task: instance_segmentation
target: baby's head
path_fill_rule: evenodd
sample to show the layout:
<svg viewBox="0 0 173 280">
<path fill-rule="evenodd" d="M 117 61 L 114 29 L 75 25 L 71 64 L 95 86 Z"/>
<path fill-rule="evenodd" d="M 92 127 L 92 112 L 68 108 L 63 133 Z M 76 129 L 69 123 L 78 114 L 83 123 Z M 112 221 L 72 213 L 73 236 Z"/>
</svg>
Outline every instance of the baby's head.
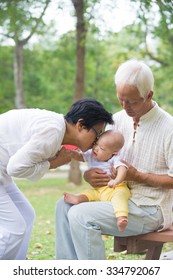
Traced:
<svg viewBox="0 0 173 280">
<path fill-rule="evenodd" d="M 124 139 L 123 135 L 119 132 L 118 132 L 111 130 L 107 130 L 109 131 L 105 131 L 100 137 L 98 141 L 102 143 L 103 144 L 111 150 L 113 154 L 119 152 L 122 147 L 123 147 L 124 143 Z"/>
<path fill-rule="evenodd" d="M 119 132 L 116 132 L 112 130 L 107 130 L 109 131 L 106 131 L 101 135 L 93 148 L 93 156 L 99 160 L 101 161 L 105 161 L 109 159 L 114 155 L 118 154 L 119 150 L 120 151 L 124 144 L 124 139 L 123 135 Z"/>
</svg>

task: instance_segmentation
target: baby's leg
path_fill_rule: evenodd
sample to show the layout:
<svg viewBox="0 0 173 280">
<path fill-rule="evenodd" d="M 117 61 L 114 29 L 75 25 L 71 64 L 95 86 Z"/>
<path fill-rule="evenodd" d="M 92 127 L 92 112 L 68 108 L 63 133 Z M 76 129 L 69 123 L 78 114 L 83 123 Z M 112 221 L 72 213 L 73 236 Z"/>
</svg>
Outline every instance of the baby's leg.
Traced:
<svg viewBox="0 0 173 280">
<path fill-rule="evenodd" d="M 83 194 L 81 194 L 77 195 L 68 193 L 64 193 L 64 201 L 71 204 L 78 204 L 82 202 L 87 202 L 90 200 Z"/>
<path fill-rule="evenodd" d="M 119 231 L 122 232 L 124 231 L 128 223 L 128 218 L 125 216 L 120 216 L 118 217 L 117 218 L 117 226 Z"/>
<path fill-rule="evenodd" d="M 117 225 L 120 232 L 123 232 L 125 229 L 127 225 L 128 221 L 128 200 L 131 194 L 126 184 L 124 183 L 117 185 L 114 190 L 113 193 L 111 201 L 112 202 L 115 213 L 117 220 Z"/>
</svg>

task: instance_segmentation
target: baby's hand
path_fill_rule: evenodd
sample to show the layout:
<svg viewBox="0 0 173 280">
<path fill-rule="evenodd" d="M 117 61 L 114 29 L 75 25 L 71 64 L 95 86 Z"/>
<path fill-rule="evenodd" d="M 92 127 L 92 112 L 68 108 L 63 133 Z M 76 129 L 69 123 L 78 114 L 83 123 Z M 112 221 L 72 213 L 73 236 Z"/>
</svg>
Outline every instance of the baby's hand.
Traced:
<svg viewBox="0 0 173 280">
<path fill-rule="evenodd" d="M 114 180 L 110 180 L 108 183 L 108 186 L 112 188 L 114 188 L 115 184 L 115 181 Z"/>
</svg>

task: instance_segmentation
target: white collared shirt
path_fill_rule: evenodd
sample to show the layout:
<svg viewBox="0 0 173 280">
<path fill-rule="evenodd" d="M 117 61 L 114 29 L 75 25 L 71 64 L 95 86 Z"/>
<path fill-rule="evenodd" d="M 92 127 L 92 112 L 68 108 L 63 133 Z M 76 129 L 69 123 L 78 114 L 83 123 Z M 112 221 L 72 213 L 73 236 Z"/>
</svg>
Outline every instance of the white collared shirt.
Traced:
<svg viewBox="0 0 173 280">
<path fill-rule="evenodd" d="M 50 166 L 48 159 L 55 156 L 56 153 L 60 150 L 62 141 L 65 133 L 65 121 L 63 115 L 50 111 L 38 109 L 18 109 L 16 110 L 12 110 L 6 113 L 0 115 L 0 165 L 1 179 L 5 183 L 11 180 L 11 176 L 22 178 L 27 178 L 31 180 L 38 180 L 47 172 Z"/>
<path fill-rule="evenodd" d="M 134 128 L 133 119 L 126 114 L 125 109 L 119 112 L 114 114 L 114 129 L 119 131 L 124 135 L 125 143 L 121 151 L 121 156 L 125 161 L 129 162 L 132 166 L 136 167 L 138 171 L 145 173 L 162 174 L 166 174 L 173 177 L 173 117 L 162 109 L 156 104 L 152 109 L 140 118 L 139 125 L 136 130 L 135 138 L 133 142 Z M 132 195 L 130 199 L 137 205 L 158 205 L 161 207 L 164 219 L 164 227 L 170 226 L 172 223 L 172 216 L 171 218 L 173 195 L 173 191 L 165 188 L 159 187 L 158 188 L 149 186 L 138 182 L 130 181 L 128 183 Z"/>
</svg>

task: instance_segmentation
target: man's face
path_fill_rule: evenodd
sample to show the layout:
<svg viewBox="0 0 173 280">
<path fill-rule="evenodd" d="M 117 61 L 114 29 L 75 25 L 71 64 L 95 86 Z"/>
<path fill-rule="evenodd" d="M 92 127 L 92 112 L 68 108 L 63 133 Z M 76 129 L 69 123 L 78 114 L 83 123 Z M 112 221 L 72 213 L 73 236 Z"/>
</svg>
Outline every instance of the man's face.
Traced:
<svg viewBox="0 0 173 280">
<path fill-rule="evenodd" d="M 136 87 L 127 85 L 125 86 L 117 86 L 117 97 L 123 109 L 126 111 L 127 115 L 133 118 L 137 119 L 139 118 L 147 112 L 149 107 L 149 103 L 150 99 L 148 99 L 148 97 L 145 99 L 141 97 Z"/>
</svg>

